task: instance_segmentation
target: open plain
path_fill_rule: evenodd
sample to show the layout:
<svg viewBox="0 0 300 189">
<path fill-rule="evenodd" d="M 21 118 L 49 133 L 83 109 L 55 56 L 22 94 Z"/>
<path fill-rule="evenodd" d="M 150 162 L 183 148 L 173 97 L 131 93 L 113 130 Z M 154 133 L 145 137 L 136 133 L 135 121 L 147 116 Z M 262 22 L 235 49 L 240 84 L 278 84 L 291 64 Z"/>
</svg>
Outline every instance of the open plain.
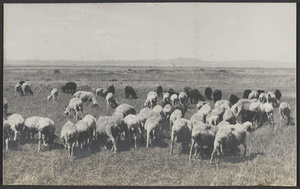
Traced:
<svg viewBox="0 0 300 189">
<path fill-rule="evenodd" d="M 279 128 L 274 132 L 271 125 L 267 124 L 251 133 L 247 133 L 246 142 L 248 146 L 246 160 L 239 156 L 232 156 L 220 157 L 218 163 L 209 164 L 209 157 L 195 158 L 189 162 L 188 155 L 180 153 L 180 144 L 175 145 L 174 155 L 169 154 L 170 136 L 169 132 L 159 139 L 157 146 L 146 148 L 144 144 L 140 144 L 136 150 L 121 140 L 118 144 L 120 150 L 116 154 L 103 148 L 99 149 L 95 143 L 93 147 L 93 154 L 86 149 L 75 148 L 75 158 L 68 158 L 68 152 L 62 148 L 60 139 L 55 139 L 53 150 L 45 147 L 38 153 L 37 148 L 37 139 L 24 144 L 9 143 L 10 148 L 7 152 L 3 152 L 3 185 L 141 185 L 164 186 L 190 185 L 195 186 L 231 186 L 244 185 L 251 186 L 261 184 L 275 186 L 295 186 L 297 181 L 296 174 L 297 169 L 296 126 L 279 127 L 279 111 L 275 109 L 275 125 Z M 172 88 L 180 93 L 186 85 L 198 89 L 202 95 L 205 88 L 220 89 L 223 94 L 223 99 L 229 100 L 230 94 L 236 94 L 240 99 L 245 89 L 261 89 L 265 90 L 280 89 L 282 93 L 281 102 L 287 102 L 291 105 L 292 115 L 296 123 L 296 69 L 242 68 L 193 68 L 139 67 L 82 67 L 4 67 L 4 78 L 3 95 L 8 101 L 8 113 L 19 113 L 25 118 L 36 115 L 51 118 L 55 123 L 55 134 L 59 137 L 62 126 L 69 120 L 75 122 L 73 118 L 66 117 L 63 113 L 73 95 L 60 92 L 60 87 L 70 80 L 76 82 L 79 90 L 91 91 L 99 87 L 107 88 L 112 83 L 116 89 L 115 99 L 120 103 L 127 103 L 135 107 L 137 112 L 142 108 L 148 92 L 155 89 L 160 85 L 165 89 Z M 105 98 L 97 97 L 99 107 L 89 107 L 84 103 L 84 114 L 92 114 L 96 119 L 100 116 L 113 114 L 114 110 L 106 105 Z M 26 81 L 30 84 L 34 95 L 21 97 L 15 94 L 14 85 L 21 80 Z M 124 88 L 128 85 L 133 86 L 137 93 L 138 99 L 125 99 Z M 59 89 L 58 100 L 54 102 L 46 100 L 50 90 L 55 87 Z M 189 104 L 185 118 L 189 119 L 196 111 L 196 104 Z M 55 69 L 59 69 L 59 73 L 54 73 Z"/>
</svg>

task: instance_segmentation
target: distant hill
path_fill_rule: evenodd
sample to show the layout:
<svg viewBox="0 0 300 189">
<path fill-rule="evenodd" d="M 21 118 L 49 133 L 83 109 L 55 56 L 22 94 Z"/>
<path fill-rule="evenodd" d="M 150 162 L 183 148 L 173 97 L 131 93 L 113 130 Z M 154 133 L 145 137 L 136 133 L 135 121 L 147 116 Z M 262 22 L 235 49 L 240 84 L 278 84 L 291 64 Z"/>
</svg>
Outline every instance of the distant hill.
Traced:
<svg viewBox="0 0 300 189">
<path fill-rule="evenodd" d="M 5 62 L 3 66 L 142 66 L 165 67 L 245 67 L 280 68 L 296 68 L 296 64 L 282 62 L 266 61 L 228 61 L 218 62 L 206 61 L 197 59 L 181 58 L 176 59 L 164 60 L 160 59 L 150 60 L 136 60 L 132 61 L 124 60 L 118 60 L 96 61 L 83 61 L 61 60 L 10 60 Z"/>
</svg>

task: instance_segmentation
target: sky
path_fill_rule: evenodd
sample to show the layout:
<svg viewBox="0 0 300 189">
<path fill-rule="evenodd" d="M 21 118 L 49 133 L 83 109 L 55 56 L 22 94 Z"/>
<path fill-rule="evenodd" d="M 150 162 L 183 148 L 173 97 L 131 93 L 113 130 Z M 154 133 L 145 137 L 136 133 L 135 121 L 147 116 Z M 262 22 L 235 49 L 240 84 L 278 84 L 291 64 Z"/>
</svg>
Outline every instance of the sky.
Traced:
<svg viewBox="0 0 300 189">
<path fill-rule="evenodd" d="M 296 3 L 290 3 L 90 3 L 92 4 L 84 3 L 80 4 L 4 4 L 4 61 L 9 60 L 77 60 L 82 61 L 125 60 L 142 60 L 165 59 L 188 58 L 199 59 L 207 61 L 246 61 L 250 60 L 286 62 L 294 66 L 296 62 Z"/>
</svg>

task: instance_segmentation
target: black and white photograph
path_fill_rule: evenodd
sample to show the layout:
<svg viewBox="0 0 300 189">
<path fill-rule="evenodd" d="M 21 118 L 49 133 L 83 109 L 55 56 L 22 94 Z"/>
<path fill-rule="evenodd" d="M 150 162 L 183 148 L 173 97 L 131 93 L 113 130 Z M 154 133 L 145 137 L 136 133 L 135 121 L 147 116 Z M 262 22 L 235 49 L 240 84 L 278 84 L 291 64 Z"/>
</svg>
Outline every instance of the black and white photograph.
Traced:
<svg viewBox="0 0 300 189">
<path fill-rule="evenodd" d="M 3 185 L 98 186 L 297 186 L 297 158 L 296 47 L 297 3 L 266 3 L 243 2 L 235 3 L 208 2 L 170 3 L 122 3 L 3 3 L 3 112 L 2 179 Z"/>
</svg>

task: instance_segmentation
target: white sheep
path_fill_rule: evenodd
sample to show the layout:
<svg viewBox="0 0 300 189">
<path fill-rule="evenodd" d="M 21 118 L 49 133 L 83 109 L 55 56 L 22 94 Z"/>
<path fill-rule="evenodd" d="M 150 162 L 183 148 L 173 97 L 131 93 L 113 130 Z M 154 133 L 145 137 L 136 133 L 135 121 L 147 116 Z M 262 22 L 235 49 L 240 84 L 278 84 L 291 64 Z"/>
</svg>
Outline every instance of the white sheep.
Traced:
<svg viewBox="0 0 300 189">
<path fill-rule="evenodd" d="M 96 96 L 100 95 L 102 97 L 106 97 L 107 93 L 107 90 L 103 88 L 97 88 L 95 91 Z"/>
<path fill-rule="evenodd" d="M 25 82 L 21 85 L 22 89 L 24 95 L 30 94 L 28 95 L 33 95 L 33 91 L 31 89 L 30 85 L 27 83 Z"/>
<path fill-rule="evenodd" d="M 247 146 L 245 142 L 246 138 L 246 131 L 251 132 L 253 131 L 253 127 L 251 122 L 246 122 L 241 125 L 240 124 L 232 125 L 225 125 L 219 128 L 216 134 L 214 142 L 214 148 L 212 154 L 211 153 L 210 163 L 212 163 L 214 156 L 217 152 L 217 149 L 221 154 L 221 150 L 226 153 L 236 151 L 238 146 L 241 144 L 244 146 L 244 150 L 243 157 L 247 156 L 246 155 L 246 150 Z"/>
<path fill-rule="evenodd" d="M 170 100 L 170 95 L 167 91 L 166 94 L 165 92 L 163 96 L 162 103 L 163 107 L 166 105 L 171 103 Z"/>
<path fill-rule="evenodd" d="M 180 118 L 183 118 L 183 114 L 181 110 L 177 109 L 176 109 L 171 113 L 170 118 L 170 129 L 172 129 L 172 127 L 175 121 Z"/>
<path fill-rule="evenodd" d="M 64 145 L 67 150 L 68 148 L 69 156 L 70 157 L 72 157 L 73 156 L 74 146 L 77 140 L 78 132 L 77 133 L 77 128 L 74 123 L 70 122 L 72 121 L 67 121 L 63 126 L 61 132 L 60 137 L 63 141 L 63 145 Z"/>
<path fill-rule="evenodd" d="M 201 114 L 196 113 L 192 115 L 190 119 L 191 125 L 193 129 L 193 127 L 194 125 L 200 122 L 204 123 L 205 122 L 204 119 L 203 115 Z"/>
<path fill-rule="evenodd" d="M 224 120 L 222 121 L 216 126 L 221 127 L 225 125 L 229 125 L 231 124 L 227 121 Z"/>
<path fill-rule="evenodd" d="M 158 96 L 156 92 L 155 91 L 151 91 L 147 94 L 147 98 L 144 104 L 144 107 L 147 107 L 152 108 L 156 105 Z"/>
<path fill-rule="evenodd" d="M 136 111 L 134 107 L 128 104 L 124 103 L 122 104 L 121 104 L 116 107 L 116 111 L 122 113 L 123 115 L 123 117 L 125 117 L 130 114 L 134 114 L 135 116 L 136 112 Z"/>
<path fill-rule="evenodd" d="M 53 101 L 53 102 L 57 99 L 58 93 L 58 89 L 57 88 L 53 88 L 50 93 L 50 95 L 48 95 L 47 99 L 48 101 L 52 99 Z"/>
<path fill-rule="evenodd" d="M 124 122 L 127 127 L 127 129 L 128 133 L 126 135 L 128 134 L 128 138 L 130 142 L 132 138 L 134 138 L 135 144 L 135 148 L 137 148 L 137 140 L 141 133 L 141 122 L 138 116 L 137 115 L 129 114 L 124 118 Z"/>
<path fill-rule="evenodd" d="M 44 146 L 47 146 L 49 144 L 53 144 L 54 138 L 57 136 L 54 134 L 55 130 L 55 125 L 53 121 L 51 119 L 47 118 L 41 118 L 43 119 L 39 119 L 38 124 L 37 122 L 36 128 L 38 132 L 39 136 L 38 149 L 39 152 L 41 148 L 41 142 L 43 141 Z"/>
<path fill-rule="evenodd" d="M 258 100 L 262 103 L 266 103 L 267 101 L 267 94 L 265 93 L 261 93 L 258 98 Z"/>
<path fill-rule="evenodd" d="M 179 102 L 182 104 L 186 104 L 188 102 L 188 98 L 186 93 L 184 92 L 180 92 L 178 96 Z"/>
<path fill-rule="evenodd" d="M 271 124 L 272 125 L 274 126 L 274 120 L 273 113 L 274 109 L 272 105 L 272 104 L 269 103 L 265 103 L 263 104 L 264 110 L 268 118 L 268 120 Z"/>
<path fill-rule="evenodd" d="M 115 99 L 113 93 L 109 92 L 109 94 L 108 92 L 105 98 L 106 98 L 107 105 L 109 105 L 113 108 L 115 108 L 119 105 L 118 104 Z"/>
<path fill-rule="evenodd" d="M 72 97 L 79 98 L 83 101 L 81 102 L 88 102 L 90 106 L 90 102 L 92 102 L 94 106 L 98 106 L 98 103 L 95 96 L 92 92 L 84 91 L 78 91 L 72 95 L 74 96 Z"/>
<path fill-rule="evenodd" d="M 279 107 L 280 121 L 280 126 L 281 126 L 283 121 L 286 120 L 287 120 L 287 125 L 290 125 L 291 121 L 291 115 L 290 117 L 291 109 L 290 105 L 286 102 L 282 102 L 282 104 L 281 102 Z"/>
<path fill-rule="evenodd" d="M 78 120 L 78 114 L 80 113 L 83 119 L 83 103 L 81 99 L 77 98 L 72 98 L 69 103 L 69 104 L 65 110 L 64 114 L 69 117 L 70 117 L 71 111 L 71 110 L 75 111 L 75 120 Z"/>
<path fill-rule="evenodd" d="M 169 125 L 170 117 L 171 114 L 173 110 L 171 105 L 170 104 L 166 104 L 163 108 L 163 112 L 165 116 L 165 123 L 163 124 L 168 125 Z"/>
<path fill-rule="evenodd" d="M 39 116 L 34 116 L 27 118 L 24 123 L 24 131 L 30 141 L 30 136 L 32 133 L 32 139 L 34 139 L 34 135 L 38 132 L 36 128 L 38 124 L 40 119 L 44 119 L 43 117 Z"/>
<path fill-rule="evenodd" d="M 197 114 L 201 115 L 203 117 L 203 121 L 206 122 L 206 118 L 208 114 L 212 111 L 212 108 L 210 104 L 204 104 L 204 105 L 200 107 L 200 108 L 197 112 Z"/>
<path fill-rule="evenodd" d="M 21 135 L 22 130 L 23 132 L 24 122 L 24 118 L 19 114 L 13 114 L 9 116 L 8 117 L 6 121 L 5 119 L 3 125 L 6 126 L 4 125 L 9 125 L 13 135 L 13 140 L 15 141 L 17 140 L 17 136 Z"/>
<path fill-rule="evenodd" d="M 234 114 L 232 110 L 230 109 L 229 109 L 225 111 L 223 115 L 223 121 L 226 121 L 230 123 L 231 124 L 236 124 L 236 121 L 237 119 Z"/>
<path fill-rule="evenodd" d="M 89 127 L 88 123 L 82 120 L 79 120 L 75 125 L 77 129 L 77 134 L 78 132 L 77 138 L 78 146 L 80 146 L 80 148 L 83 148 L 83 143 L 84 143 L 89 146 L 87 147 L 90 148 L 92 135 L 91 136 L 92 132 L 91 133 L 92 128 L 90 127 Z"/>
<path fill-rule="evenodd" d="M 96 118 L 91 115 L 92 114 L 88 114 L 81 120 L 87 123 L 89 128 L 90 128 L 90 132 L 92 133 L 88 134 L 94 137 L 96 136 L 96 122 L 97 122 Z M 90 140 L 89 143 L 91 142 Z"/>
<path fill-rule="evenodd" d="M 268 103 L 271 103 L 274 108 L 277 108 L 279 105 L 279 100 L 276 99 L 276 95 L 272 92 L 268 92 L 266 96 L 267 99 L 266 99 Z"/>
<path fill-rule="evenodd" d="M 258 99 L 259 97 L 258 92 L 256 90 L 252 90 L 250 94 L 248 95 L 248 99 L 251 99 L 249 100 L 254 99 Z"/>
<path fill-rule="evenodd" d="M 265 107 L 264 104 L 263 104 L 259 101 L 255 102 L 252 102 L 249 106 L 249 111 L 254 113 L 253 120 L 254 125 L 255 123 L 256 128 L 262 126 L 264 122 L 266 115 Z"/>
<path fill-rule="evenodd" d="M 219 100 L 215 102 L 214 108 L 216 108 L 220 106 L 225 108 L 225 110 L 230 109 L 230 102 L 227 100 Z"/>
<path fill-rule="evenodd" d="M 176 105 L 179 101 L 178 96 L 177 94 L 172 94 L 170 98 L 170 100 L 173 106 L 175 106 L 175 103 Z"/>
<path fill-rule="evenodd" d="M 211 108 L 211 106 L 210 102 L 203 101 L 199 101 L 196 106 L 196 107 L 198 111 L 201 107 L 202 109 L 202 105 L 203 106 L 206 104 L 210 106 Z"/>
<path fill-rule="evenodd" d="M 171 154 L 173 154 L 173 147 L 175 139 L 176 137 L 176 141 L 177 143 L 181 142 L 182 144 L 182 150 L 187 148 L 188 147 L 191 136 L 192 129 L 191 122 L 188 120 L 184 118 L 178 118 L 174 123 L 172 127 L 171 136 L 170 153 Z"/>
<path fill-rule="evenodd" d="M 152 113 L 156 114 L 155 113 L 158 115 L 156 116 L 152 116 L 148 118 L 147 119 L 145 123 L 144 128 L 146 132 L 146 146 L 148 149 L 150 142 L 153 146 L 155 140 L 158 136 L 158 133 L 160 129 L 160 126 L 162 119 L 160 115 L 155 112 Z"/>
<path fill-rule="evenodd" d="M 206 119 L 206 123 L 213 125 L 218 125 L 218 123 L 222 121 L 223 117 L 223 115 L 225 112 L 225 107 L 223 105 L 219 105 L 221 106 L 218 106 L 214 109 L 208 114 Z"/>
<path fill-rule="evenodd" d="M 190 159 L 191 161 L 192 157 L 192 152 L 195 145 L 195 155 L 197 154 L 198 146 L 199 146 L 202 151 L 205 146 L 208 150 L 210 154 L 211 153 L 213 149 L 213 145 L 215 138 L 215 136 L 218 130 L 218 127 L 213 125 L 202 123 L 204 122 L 199 122 L 195 124 L 192 129 L 192 133 L 191 138 L 192 138 L 191 143 L 189 160 Z"/>
</svg>

